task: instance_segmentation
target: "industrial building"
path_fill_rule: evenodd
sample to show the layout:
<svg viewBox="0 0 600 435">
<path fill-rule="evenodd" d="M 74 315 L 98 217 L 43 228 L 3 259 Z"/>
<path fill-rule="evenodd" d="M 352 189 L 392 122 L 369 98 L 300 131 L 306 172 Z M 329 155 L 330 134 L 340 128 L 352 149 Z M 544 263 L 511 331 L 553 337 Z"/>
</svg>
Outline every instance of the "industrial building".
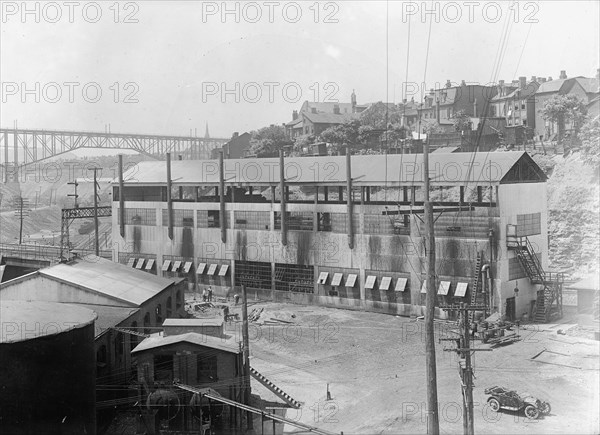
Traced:
<svg viewBox="0 0 600 435">
<path fill-rule="evenodd" d="M 0 324 L 1 328 L 0 343 L 0 434 L 58 434 L 75 435 L 96 433 L 95 401 L 96 397 L 94 338 L 94 323 L 96 316 L 93 311 L 79 306 L 46 302 L 7 300 L 3 297 L 0 306 Z"/>
<path fill-rule="evenodd" d="M 178 276 L 200 289 L 211 286 L 216 295 L 230 296 L 241 283 L 246 285 L 252 298 L 359 309 L 404 315 L 423 315 L 425 302 L 425 279 L 423 207 L 423 154 L 399 155 L 343 156 L 189 161 L 143 162 L 123 175 L 122 190 L 116 182 L 113 187 L 113 240 L 119 248 L 118 262 L 166 276 Z M 548 214 L 546 202 L 546 175 L 526 152 L 481 152 L 477 153 L 435 153 L 430 156 L 431 197 L 434 201 L 437 279 L 439 283 L 436 316 L 453 316 L 452 311 L 439 309 L 464 301 L 488 306 L 488 312 L 499 312 L 511 319 L 533 316 L 540 322 L 561 314 L 561 275 L 548 274 Z"/>
<path fill-rule="evenodd" d="M 94 330 L 96 362 L 96 372 L 101 385 L 123 384 L 136 379 L 135 368 L 132 364 L 130 352 L 145 336 L 158 330 L 166 318 L 185 318 L 184 283 L 182 279 L 170 279 L 154 276 L 102 258 L 92 256 L 45 268 L 7 282 L 0 284 L 0 299 L 5 300 L 31 300 L 66 303 L 93 310 L 98 316 Z"/>
</svg>

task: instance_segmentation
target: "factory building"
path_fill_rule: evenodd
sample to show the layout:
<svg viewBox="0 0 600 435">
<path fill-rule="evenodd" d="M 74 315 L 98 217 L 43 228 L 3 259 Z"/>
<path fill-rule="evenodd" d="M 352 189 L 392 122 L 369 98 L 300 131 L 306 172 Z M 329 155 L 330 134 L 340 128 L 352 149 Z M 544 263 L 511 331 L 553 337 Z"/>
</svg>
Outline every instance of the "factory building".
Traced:
<svg viewBox="0 0 600 435">
<path fill-rule="evenodd" d="M 219 296 L 231 295 L 241 283 L 247 286 L 250 297 L 366 310 L 404 315 L 423 315 L 425 302 L 425 264 L 423 210 L 423 154 L 397 155 L 341 156 L 158 162 L 143 162 L 124 174 L 121 190 L 116 182 L 113 187 L 113 238 L 119 250 L 115 259 L 132 267 L 152 263 L 149 272 L 185 278 L 190 287 L 211 288 Z M 548 261 L 546 175 L 526 152 L 482 152 L 478 153 L 431 153 L 429 174 L 434 211 L 436 246 L 437 316 L 444 317 L 454 313 L 439 308 L 461 302 L 486 304 L 490 312 L 499 312 L 514 320 L 526 314 L 541 321 L 560 314 L 560 282 L 547 271 Z"/>
<path fill-rule="evenodd" d="M 101 385 L 123 384 L 136 380 L 135 366 L 132 366 L 131 350 L 148 335 L 160 329 L 165 318 L 182 318 L 186 316 L 184 298 L 185 285 L 182 279 L 170 279 L 154 276 L 102 258 L 92 256 L 42 269 L 4 283 L 0 284 L 0 299 L 5 300 L 31 300 L 66 303 L 93 310 L 98 316 L 94 329 L 96 372 Z"/>
<path fill-rule="evenodd" d="M 94 324 L 96 316 L 92 310 L 73 305 L 34 301 L 3 300 L 0 303 L 0 387 L 0 434 L 58 434 L 75 435 L 96 433 L 95 402 L 96 396 L 95 379 Z"/>
</svg>

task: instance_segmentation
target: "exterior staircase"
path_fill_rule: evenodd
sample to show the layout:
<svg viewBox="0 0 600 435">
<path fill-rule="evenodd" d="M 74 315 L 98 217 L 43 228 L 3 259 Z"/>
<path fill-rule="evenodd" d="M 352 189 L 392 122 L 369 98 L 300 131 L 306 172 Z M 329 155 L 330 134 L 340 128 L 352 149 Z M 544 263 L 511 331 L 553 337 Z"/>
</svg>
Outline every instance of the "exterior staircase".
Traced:
<svg viewBox="0 0 600 435">
<path fill-rule="evenodd" d="M 290 396 L 274 384 L 268 379 L 257 371 L 254 368 L 250 367 L 250 373 L 256 380 L 275 394 L 283 400 L 289 405 L 297 409 L 301 407 L 301 403 L 297 401 Z"/>
<path fill-rule="evenodd" d="M 540 286 L 537 295 L 536 308 L 534 316 L 534 321 L 540 323 L 546 323 L 555 318 L 561 318 L 563 314 L 562 305 L 562 289 L 564 281 L 564 274 L 560 272 L 546 272 L 544 271 L 531 243 L 526 236 L 514 236 L 507 239 L 508 248 L 514 251 L 521 265 L 532 283 Z"/>
</svg>

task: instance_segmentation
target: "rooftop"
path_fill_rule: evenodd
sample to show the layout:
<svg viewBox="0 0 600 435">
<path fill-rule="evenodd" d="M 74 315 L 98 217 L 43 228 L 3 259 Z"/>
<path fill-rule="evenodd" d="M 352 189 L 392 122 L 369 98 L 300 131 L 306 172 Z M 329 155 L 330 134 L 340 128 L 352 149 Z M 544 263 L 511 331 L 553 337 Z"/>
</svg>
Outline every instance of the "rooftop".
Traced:
<svg viewBox="0 0 600 435">
<path fill-rule="evenodd" d="M 137 308 L 119 307 L 104 305 L 82 304 L 74 304 L 75 306 L 86 308 L 96 313 L 97 317 L 95 324 L 95 338 L 101 335 L 109 329 L 115 327 L 128 318 L 139 311 Z M 130 325 L 125 327 L 130 328 Z"/>
<path fill-rule="evenodd" d="M 180 343 L 187 343 L 204 347 L 221 350 L 227 352 L 237 354 L 241 352 L 240 348 L 234 337 L 228 338 L 213 337 L 208 335 L 191 332 L 183 334 L 166 336 L 161 333 L 156 333 L 145 339 L 136 347 L 132 350 L 132 354 L 148 350 Z"/>
<path fill-rule="evenodd" d="M 68 263 L 60 264 L 39 270 L 40 275 L 60 280 L 67 283 L 76 285 L 87 289 L 133 305 L 139 306 L 165 289 L 179 281 L 160 277 L 117 263 L 98 257 L 87 257 L 83 259 L 77 259 Z"/>
<path fill-rule="evenodd" d="M 0 305 L 0 324 L 1 328 L 0 343 L 11 343 L 59 334 L 71 330 L 83 327 L 93 322 L 96 318 L 96 314 L 91 310 L 75 305 L 48 302 L 9 300 L 1 300 Z"/>
<path fill-rule="evenodd" d="M 168 318 L 163 323 L 163 327 L 191 327 L 214 326 L 223 326 L 223 320 L 215 318 L 209 319 L 192 318 L 190 319 L 182 319 Z"/>
<path fill-rule="evenodd" d="M 546 178 L 542 171 L 526 152 L 512 151 L 498 152 L 458 153 L 435 153 L 430 155 L 430 177 L 432 185 L 460 185 L 466 182 L 485 184 L 508 182 L 508 175 L 511 170 L 518 172 L 519 168 L 532 170 L 523 173 L 526 181 L 545 181 Z M 353 184 L 357 186 L 370 186 L 385 185 L 390 187 L 419 185 L 423 184 L 423 154 L 396 155 L 353 155 L 351 160 Z M 314 185 L 345 186 L 347 178 L 345 156 L 310 156 L 285 158 L 286 183 L 290 185 Z M 225 183 L 229 185 L 244 186 L 264 186 L 277 185 L 279 181 L 279 158 L 265 158 L 263 159 L 229 159 L 224 162 Z M 191 161 L 172 161 L 172 173 L 176 175 L 172 183 L 179 185 L 219 185 L 219 162 L 215 160 Z M 124 175 L 126 185 L 164 185 L 166 181 L 166 162 L 145 161 L 138 164 Z"/>
</svg>

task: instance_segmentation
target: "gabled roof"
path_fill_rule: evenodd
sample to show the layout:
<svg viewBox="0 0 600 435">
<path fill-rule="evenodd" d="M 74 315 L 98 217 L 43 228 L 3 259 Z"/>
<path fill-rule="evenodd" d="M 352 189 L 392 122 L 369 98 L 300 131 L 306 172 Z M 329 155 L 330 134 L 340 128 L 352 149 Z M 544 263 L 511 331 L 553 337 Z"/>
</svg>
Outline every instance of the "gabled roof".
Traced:
<svg viewBox="0 0 600 435">
<path fill-rule="evenodd" d="M 93 292 L 101 294 L 110 298 L 126 302 L 135 306 L 140 306 L 145 302 L 158 294 L 168 287 L 180 281 L 161 277 L 98 257 L 87 257 L 83 259 L 77 259 L 69 263 L 60 264 L 39 270 L 39 275 L 85 288 Z"/>
<path fill-rule="evenodd" d="M 599 86 L 600 88 L 600 79 L 596 78 L 595 78 L 576 77 L 575 79 L 582 87 L 585 91 L 587 93 L 598 94 L 600 91 Z"/>
<path fill-rule="evenodd" d="M 241 353 L 239 346 L 233 337 L 228 339 L 210 336 L 208 335 L 191 332 L 183 334 L 165 336 L 161 333 L 156 333 L 145 339 L 130 352 L 136 353 L 180 343 L 187 343 L 208 348 L 221 350 L 230 353 L 237 354 Z"/>
<path fill-rule="evenodd" d="M 352 113 L 352 104 L 350 103 L 319 102 L 315 102 L 305 101 L 301 109 L 301 113 L 310 112 L 312 108 L 316 108 L 317 112 L 328 113 L 333 114 L 334 108 L 337 105 L 340 109 L 340 113 Z"/>
<path fill-rule="evenodd" d="M 360 114 L 350 114 L 319 113 L 303 112 L 299 115 L 305 117 L 313 123 L 316 124 L 342 124 L 353 119 L 357 119 Z"/>
<path fill-rule="evenodd" d="M 507 94 L 501 97 L 497 95 L 492 98 L 492 102 L 507 100 L 516 98 L 520 99 L 528 97 L 536 93 L 536 92 L 540 86 L 537 82 L 530 82 L 526 84 L 526 88 L 522 90 L 518 88 L 514 89 Z"/>
<path fill-rule="evenodd" d="M 533 181 L 545 181 L 545 175 L 526 152 L 513 151 L 505 152 L 490 152 L 439 154 L 430 154 L 431 185 L 460 185 L 466 182 L 485 184 L 500 184 L 509 172 L 519 161 L 526 160 L 526 164 L 532 167 L 537 175 Z M 354 186 L 417 186 L 423 184 L 423 154 L 418 154 L 401 155 L 352 155 L 352 177 Z M 286 182 L 291 185 L 346 185 L 346 169 L 345 156 L 286 157 L 285 162 L 287 178 Z M 263 159 L 226 159 L 224 171 L 227 185 L 270 186 L 279 184 L 279 158 L 265 158 Z M 172 172 L 178 176 L 175 184 L 206 185 L 217 185 L 219 181 L 219 164 L 217 160 L 189 161 L 172 161 Z M 140 162 L 135 168 L 126 172 L 124 177 L 127 185 L 164 185 L 166 181 L 166 162 Z"/>
<path fill-rule="evenodd" d="M 554 92 L 559 92 L 562 87 L 566 81 L 571 80 L 569 79 L 555 79 L 557 80 L 547 81 L 541 84 L 537 91 L 538 94 Z"/>
</svg>

